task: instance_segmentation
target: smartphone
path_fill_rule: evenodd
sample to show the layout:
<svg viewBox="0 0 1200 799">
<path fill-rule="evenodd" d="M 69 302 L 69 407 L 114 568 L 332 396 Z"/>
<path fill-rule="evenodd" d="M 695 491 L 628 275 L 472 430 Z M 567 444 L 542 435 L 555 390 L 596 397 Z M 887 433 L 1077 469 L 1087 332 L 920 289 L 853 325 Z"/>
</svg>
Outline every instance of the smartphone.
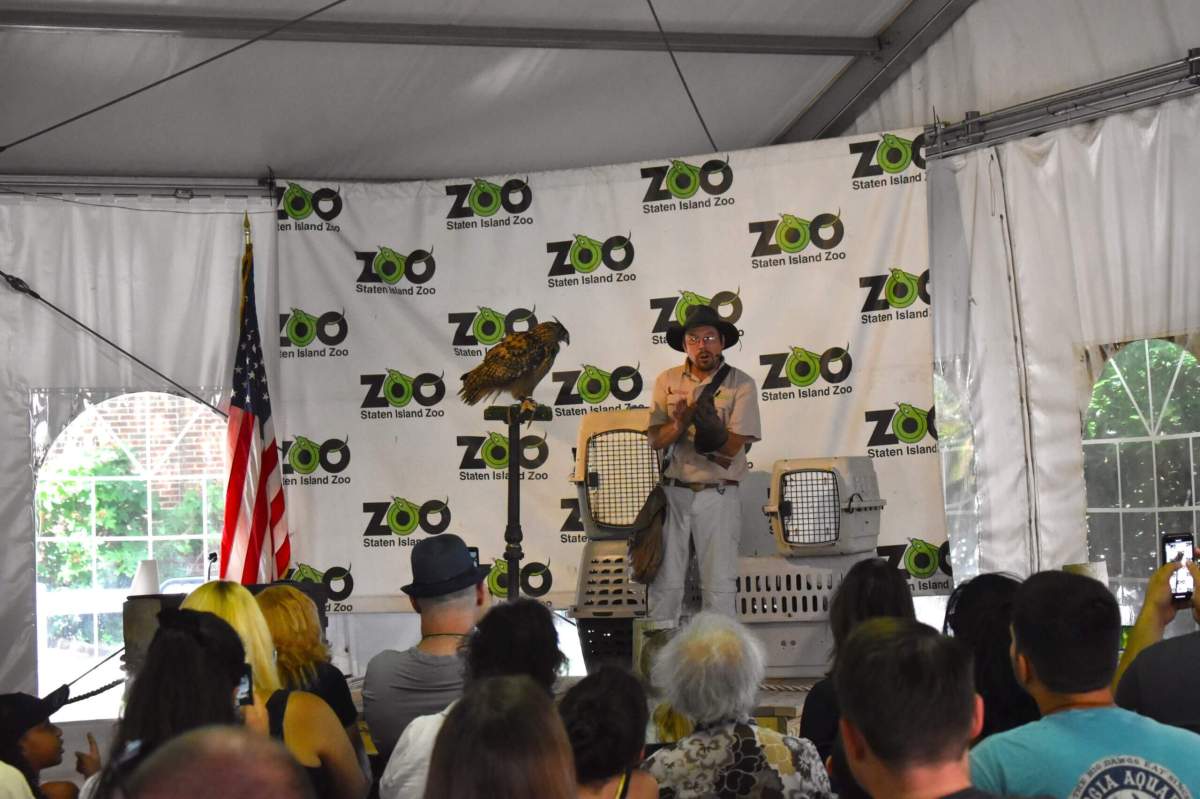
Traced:
<svg viewBox="0 0 1200 799">
<path fill-rule="evenodd" d="M 1194 538 L 1192 533 L 1172 533 L 1162 535 L 1162 564 L 1178 561 L 1182 562 L 1192 560 L 1194 555 Z M 1170 587 L 1173 599 L 1180 601 L 1186 601 L 1191 599 L 1194 589 L 1193 580 L 1190 572 L 1186 567 L 1182 567 L 1171 574 Z"/>
<path fill-rule="evenodd" d="M 243 664 L 243 672 L 239 680 L 236 695 L 236 703 L 240 706 L 248 706 L 254 704 L 253 693 L 252 672 L 250 664 Z"/>
</svg>

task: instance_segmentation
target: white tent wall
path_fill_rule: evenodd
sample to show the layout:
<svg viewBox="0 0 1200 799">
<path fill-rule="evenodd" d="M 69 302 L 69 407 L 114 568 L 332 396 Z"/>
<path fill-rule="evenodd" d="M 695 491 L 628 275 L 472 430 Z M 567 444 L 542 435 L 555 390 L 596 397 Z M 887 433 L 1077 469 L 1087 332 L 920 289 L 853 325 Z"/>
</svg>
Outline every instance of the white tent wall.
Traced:
<svg viewBox="0 0 1200 799">
<path fill-rule="evenodd" d="M 966 547 L 978 540 L 978 569 L 1023 573 L 1087 559 L 1081 419 L 1092 388 L 1083 360 L 1084 349 L 1145 338 L 1189 334 L 1200 328 L 1200 230 L 1188 223 L 1200 210 L 1200 157 L 1194 144 L 1200 118 L 1200 99 L 1195 96 L 943 160 L 929 162 L 935 200 L 931 270 L 939 301 L 935 305 L 935 354 L 939 373 L 967 406 L 958 420 L 973 428 L 975 513 L 965 512 L 952 530 Z M 948 500 L 970 483 L 947 479 Z M 969 553 L 961 553 L 955 569 L 969 562 Z"/>
<path fill-rule="evenodd" d="M 27 199 L 9 196 L 0 201 L 0 268 L 21 277 L 42 295 L 194 391 L 227 384 L 238 293 L 238 265 L 242 251 L 242 210 L 251 210 L 258 258 L 268 261 L 273 257 L 275 211 L 271 202 L 260 199 L 174 201 L 121 197 L 119 204 L 143 210 L 104 208 L 55 199 Z M 0 600 L 0 683 L 6 691 L 35 689 L 35 580 L 34 473 L 31 464 L 31 391 L 42 389 L 98 390 L 106 396 L 119 391 L 171 390 L 165 383 L 43 305 L 4 286 L 0 293 L 0 543 L 4 553 Z M 273 286 L 259 285 L 259 297 L 275 297 Z M 114 198 L 91 198 L 83 201 L 110 206 Z"/>
<path fill-rule="evenodd" d="M 984 113 L 1183 58 L 1190 48 L 1200 46 L 1200 9 L 1190 0 L 978 0 L 856 119 L 849 132 L 860 133 L 932 124 L 936 118 L 957 122 L 970 110 Z"/>
<path fill-rule="evenodd" d="M 1068 134 L 1061 132 L 930 164 L 931 272 L 939 301 L 934 304 L 936 384 L 955 393 L 939 395 L 939 428 L 961 431 L 941 447 L 948 527 L 956 576 L 999 569 L 1019 573 L 1086 559 L 1080 412 L 1078 342 L 1106 343 L 1196 329 L 1198 293 L 1192 276 L 1191 295 L 1182 290 L 1188 264 L 1172 258 L 1174 237 L 1189 235 L 1186 225 L 1146 227 L 1152 237 L 1133 257 L 1105 232 L 1081 251 L 1077 244 L 1119 208 L 1139 217 L 1145 193 L 1161 198 L 1155 206 L 1178 222 L 1197 201 L 1184 176 L 1195 175 L 1195 131 L 1170 124 L 1183 112 L 1170 103 L 1161 129 L 1156 110 L 1111 118 Z M 854 121 L 852 132 L 867 132 L 960 119 L 969 111 L 987 112 L 1175 60 L 1200 44 L 1200 13 L 1192 0 L 1055 0 L 978 0 Z M 1001 172 L 1008 178 L 1014 265 L 1007 250 Z M 1064 146 L 1082 168 L 1066 182 L 1061 170 Z M 1054 209 L 1046 208 L 1050 180 L 1062 180 Z M 1136 284 L 1137 296 L 1120 300 L 1120 292 Z M 1013 282 L 1013 272 L 1023 271 L 1027 283 Z M 1021 299 L 1044 308 L 1015 308 Z M 1014 197 L 1016 186 L 1038 191 Z M 1132 136 L 1129 147 L 1113 141 Z M 1026 316 L 1041 310 L 1046 319 Z"/>
</svg>

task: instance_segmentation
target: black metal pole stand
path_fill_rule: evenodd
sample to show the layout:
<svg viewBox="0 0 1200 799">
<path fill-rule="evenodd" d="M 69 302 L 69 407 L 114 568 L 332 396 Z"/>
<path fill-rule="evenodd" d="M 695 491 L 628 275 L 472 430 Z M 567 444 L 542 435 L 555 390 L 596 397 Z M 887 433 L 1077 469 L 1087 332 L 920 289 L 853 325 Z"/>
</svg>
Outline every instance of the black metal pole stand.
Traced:
<svg viewBox="0 0 1200 799">
<path fill-rule="evenodd" d="M 537 405 L 528 410 L 519 403 L 507 406 L 490 406 L 484 410 L 484 419 L 488 421 L 505 421 L 508 426 L 508 467 L 507 522 L 505 530 L 505 557 L 507 572 L 507 601 L 514 601 L 519 597 L 521 561 L 524 555 L 522 547 L 523 535 L 520 523 L 520 488 L 521 478 L 520 463 L 523 452 L 520 441 L 521 437 L 520 430 L 522 424 L 531 421 L 550 421 L 553 413 L 549 407 Z"/>
</svg>

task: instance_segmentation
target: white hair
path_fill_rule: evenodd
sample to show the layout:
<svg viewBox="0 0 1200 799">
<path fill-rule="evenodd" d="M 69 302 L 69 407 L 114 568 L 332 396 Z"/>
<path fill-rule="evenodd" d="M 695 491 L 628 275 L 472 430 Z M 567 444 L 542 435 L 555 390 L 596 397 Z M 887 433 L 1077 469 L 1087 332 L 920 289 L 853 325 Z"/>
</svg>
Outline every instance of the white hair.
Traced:
<svg viewBox="0 0 1200 799">
<path fill-rule="evenodd" d="M 758 688 L 765 675 L 765 650 L 761 642 L 736 620 L 714 612 L 699 613 L 663 647 L 652 669 L 652 683 L 663 692 L 669 705 L 698 724 L 729 718 L 740 718 L 749 715 L 756 703 Z"/>
<path fill-rule="evenodd" d="M 429 611 L 437 612 L 443 610 L 459 610 L 474 605 L 476 585 L 474 584 L 447 594 L 417 598 L 422 613 Z"/>
</svg>

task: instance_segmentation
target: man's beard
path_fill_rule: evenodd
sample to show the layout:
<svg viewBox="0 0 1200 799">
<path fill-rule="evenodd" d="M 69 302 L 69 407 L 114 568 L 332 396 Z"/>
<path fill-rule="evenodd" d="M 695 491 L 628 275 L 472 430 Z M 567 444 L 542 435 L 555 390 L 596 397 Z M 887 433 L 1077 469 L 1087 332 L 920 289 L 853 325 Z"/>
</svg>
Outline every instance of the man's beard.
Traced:
<svg viewBox="0 0 1200 799">
<path fill-rule="evenodd" d="M 692 359 L 693 365 L 700 371 L 706 373 L 713 371 L 720 362 L 720 356 L 704 350 Z"/>
</svg>

